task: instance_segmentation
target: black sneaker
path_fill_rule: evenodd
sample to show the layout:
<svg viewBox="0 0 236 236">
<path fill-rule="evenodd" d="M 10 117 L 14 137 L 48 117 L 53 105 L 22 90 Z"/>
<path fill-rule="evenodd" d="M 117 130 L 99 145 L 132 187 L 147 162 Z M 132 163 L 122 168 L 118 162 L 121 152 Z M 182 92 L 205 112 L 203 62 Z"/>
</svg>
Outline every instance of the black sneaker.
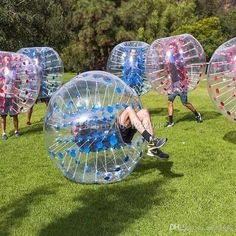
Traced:
<svg viewBox="0 0 236 236">
<path fill-rule="evenodd" d="M 168 160 L 169 156 L 169 154 L 163 152 L 159 149 L 158 148 L 154 149 L 148 149 L 147 155 L 150 156 L 154 157 L 154 156 L 161 160 Z"/>
<path fill-rule="evenodd" d="M 26 125 L 29 126 L 31 126 L 32 123 L 29 121 L 27 121 Z"/>
<path fill-rule="evenodd" d="M 168 121 L 165 126 L 166 127 L 170 127 L 174 126 L 174 122 L 172 121 L 173 122 Z"/>
<path fill-rule="evenodd" d="M 155 138 L 149 142 L 148 145 L 148 149 L 154 149 L 162 147 L 167 141 L 169 139 L 165 138 Z"/>
<path fill-rule="evenodd" d="M 8 138 L 7 134 L 2 134 L 2 140 L 7 140 Z"/>
<path fill-rule="evenodd" d="M 16 132 L 15 133 L 15 137 L 20 137 L 20 133 L 18 131 Z"/>
<path fill-rule="evenodd" d="M 195 118 L 198 123 L 201 123 L 203 121 L 202 118 L 201 114 L 200 114 L 198 111 L 196 116 L 195 114 Z"/>
</svg>

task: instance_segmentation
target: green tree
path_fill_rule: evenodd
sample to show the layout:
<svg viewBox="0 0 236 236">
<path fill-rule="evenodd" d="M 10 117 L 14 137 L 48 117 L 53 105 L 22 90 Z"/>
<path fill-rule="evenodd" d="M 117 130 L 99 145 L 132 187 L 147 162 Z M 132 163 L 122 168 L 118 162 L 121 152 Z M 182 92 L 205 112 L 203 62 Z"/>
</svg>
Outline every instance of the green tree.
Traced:
<svg viewBox="0 0 236 236">
<path fill-rule="evenodd" d="M 205 51 L 207 58 L 209 59 L 212 54 L 222 43 L 226 41 L 226 37 L 223 35 L 222 28 L 220 23 L 220 19 L 217 17 L 210 17 L 197 21 L 196 23 L 184 25 L 180 27 L 176 30 L 172 32 L 172 35 L 182 34 L 184 33 L 188 33 L 194 36 L 202 45 Z"/>
<path fill-rule="evenodd" d="M 110 49 L 115 45 L 115 32 L 116 28 L 114 14 L 115 16 L 115 5 L 112 1 L 104 0 L 99 1 L 93 0 L 89 1 L 85 0 L 80 0 L 82 1 L 78 1 L 74 12 L 72 18 L 72 32 L 76 35 L 73 39 L 69 46 L 63 50 L 63 58 L 65 61 L 67 71 L 68 70 L 73 70 L 78 72 L 89 69 L 105 69 L 106 63 Z"/>
<path fill-rule="evenodd" d="M 236 7 L 232 7 L 231 9 L 220 16 L 223 33 L 227 36 L 228 39 L 235 37 L 236 37 Z"/>
<path fill-rule="evenodd" d="M 141 40 L 146 41 L 150 43 L 156 39 L 162 37 L 168 36 L 171 32 L 179 27 L 183 24 L 194 22 L 198 19 L 196 15 L 195 17 L 196 4 L 195 0 L 182 1 L 160 0 L 149 0 L 145 1 L 133 0 L 135 1 L 122 2 L 121 6 L 116 13 L 120 20 L 122 26 L 119 30 L 117 40 L 134 40 Z M 120 35 L 126 36 L 121 38 Z"/>
<path fill-rule="evenodd" d="M 66 20 L 69 14 L 68 7 L 66 3 L 70 3 L 70 0 L 33 0 L 29 1 L 19 0 L 2 0 L 0 7 L 0 12 L 1 16 L 0 20 L 1 28 L 0 44 L 1 50 L 9 50 L 14 51 L 22 47 L 37 46 L 51 46 L 60 51 L 68 42 L 70 37 L 69 31 L 67 34 Z"/>
<path fill-rule="evenodd" d="M 11 0 L 2 0 L 0 7 L 0 15 L 1 13 L 0 22 L 1 27 L 0 30 L 1 35 L 0 38 L 0 49 L 3 50 L 7 51 L 8 50 L 13 51 L 17 48 L 22 46 L 24 42 L 27 43 L 31 40 L 33 39 L 31 32 L 31 26 L 33 19 L 31 15 L 29 15 L 24 11 L 22 11 L 22 6 L 24 5 L 23 1 L 21 4 L 19 1 L 15 0 L 9 1 Z"/>
<path fill-rule="evenodd" d="M 196 1 L 197 7 L 197 14 L 203 17 L 207 17 L 216 16 L 220 9 L 222 10 L 222 5 L 224 1 L 220 0 L 210 0 L 212 1 L 206 0 L 198 0 Z"/>
</svg>

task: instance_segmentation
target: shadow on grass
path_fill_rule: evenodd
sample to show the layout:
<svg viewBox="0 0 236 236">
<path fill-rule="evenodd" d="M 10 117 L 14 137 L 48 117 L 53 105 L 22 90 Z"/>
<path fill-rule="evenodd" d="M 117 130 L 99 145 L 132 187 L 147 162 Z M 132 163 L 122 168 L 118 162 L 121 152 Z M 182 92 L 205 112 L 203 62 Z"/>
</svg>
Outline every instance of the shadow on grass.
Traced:
<svg viewBox="0 0 236 236">
<path fill-rule="evenodd" d="M 152 115 L 153 115 L 168 116 L 168 112 L 167 107 L 165 108 L 161 108 L 149 109 L 149 113 Z M 175 108 L 174 113 L 178 113 L 181 111 L 177 109 L 176 110 Z"/>
<path fill-rule="evenodd" d="M 203 111 L 205 112 L 201 112 L 202 118 L 204 123 L 204 120 L 210 120 L 218 118 L 218 117 L 222 115 L 221 114 L 217 112 L 213 111 Z M 190 111 L 187 112 L 179 114 L 181 115 L 181 118 L 178 119 L 174 122 L 177 123 L 185 121 L 195 121 L 195 119 L 194 114 Z"/>
<path fill-rule="evenodd" d="M 155 160 L 155 157 L 151 158 L 152 160 L 149 159 L 149 156 L 148 158 L 144 158 L 134 171 L 129 178 L 138 178 L 148 173 L 146 172 L 151 172 L 154 170 L 152 169 L 158 170 L 160 171 L 160 175 L 161 175 L 166 178 L 173 178 L 182 177 L 185 175 L 181 173 L 175 173 L 171 170 L 173 166 L 174 163 L 171 161 L 163 161 Z"/>
<path fill-rule="evenodd" d="M 231 131 L 227 133 L 226 133 L 223 138 L 225 141 L 230 142 L 234 144 L 236 144 L 236 131 Z"/>
<path fill-rule="evenodd" d="M 115 235 L 119 235 L 124 231 L 132 224 L 148 212 L 153 206 L 157 207 L 159 205 L 165 200 L 166 196 L 163 186 L 168 183 L 169 178 L 183 177 L 183 174 L 176 174 L 171 171 L 174 162 L 160 162 L 156 160 L 145 159 L 138 167 L 124 182 L 113 184 L 106 186 L 97 186 L 93 189 L 86 189 L 81 195 L 73 200 L 81 206 L 67 216 L 63 216 L 41 230 L 39 236 L 52 235 Z M 158 178 L 155 180 L 143 182 L 134 181 L 141 176 L 153 171 L 153 169 L 158 169 L 165 178 Z"/>
<path fill-rule="evenodd" d="M 42 132 L 43 130 L 43 121 L 40 121 L 33 123 L 31 126 L 22 128 L 20 129 L 20 133 L 23 135 L 29 135 L 33 133 Z"/>
<path fill-rule="evenodd" d="M 73 200 L 82 206 L 79 207 L 68 215 L 61 217 L 41 230 L 39 235 L 43 236 L 48 235 L 95 235 L 118 235 L 127 229 L 126 228 L 144 215 L 154 206 L 158 206 L 165 198 L 164 193 L 161 189 L 162 185 L 166 182 L 165 178 L 160 180 L 156 180 L 143 183 L 139 183 L 133 181 L 114 184 L 106 186 L 97 186 L 92 189 L 87 189 L 79 196 Z"/>
<path fill-rule="evenodd" d="M 33 207 L 42 201 L 42 199 L 47 197 L 48 195 L 55 194 L 56 190 L 54 189 L 58 186 L 53 185 L 53 186 L 49 185 L 51 186 L 43 186 L 39 188 L 38 188 L 32 192 L 26 194 L 21 198 L 7 205 L 0 209 L 2 220 L 0 220 L 0 235 L 6 235 L 4 236 L 12 235 L 11 233 L 12 228 L 16 225 L 19 225 L 24 218 L 28 216 L 31 209 Z"/>
</svg>

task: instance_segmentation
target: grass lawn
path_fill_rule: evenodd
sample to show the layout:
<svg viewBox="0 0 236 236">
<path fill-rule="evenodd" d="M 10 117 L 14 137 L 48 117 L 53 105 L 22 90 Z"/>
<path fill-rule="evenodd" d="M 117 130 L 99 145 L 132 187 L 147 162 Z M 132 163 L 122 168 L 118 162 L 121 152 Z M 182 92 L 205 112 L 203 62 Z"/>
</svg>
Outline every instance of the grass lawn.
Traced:
<svg viewBox="0 0 236 236">
<path fill-rule="evenodd" d="M 169 141 L 163 149 L 171 155 L 169 162 L 161 162 L 145 155 L 133 173 L 123 181 L 109 185 L 83 185 L 72 183 L 62 176 L 47 155 L 44 144 L 43 121 L 45 110 L 45 104 L 37 104 L 34 110 L 32 127 L 25 127 L 26 115 L 20 115 L 20 130 L 23 135 L 19 138 L 11 137 L 6 141 L 0 140 L 0 187 L 1 191 L 0 204 L 0 235 L 96 235 L 179 235 L 183 234 L 194 235 L 236 235 L 236 124 L 229 121 L 216 110 L 208 95 L 204 81 L 198 89 L 190 93 L 189 99 L 203 115 L 204 122 L 200 124 L 196 123 L 192 114 L 183 107 L 178 98 L 175 102 L 175 126 L 171 128 L 163 128 L 167 116 L 166 97 L 160 96 L 153 90 L 142 98 L 143 104 L 151 112 L 156 132 L 159 136 L 168 137 Z M 8 119 L 8 130 L 13 134 L 12 122 Z M 67 81 L 74 74 L 66 74 Z"/>
</svg>

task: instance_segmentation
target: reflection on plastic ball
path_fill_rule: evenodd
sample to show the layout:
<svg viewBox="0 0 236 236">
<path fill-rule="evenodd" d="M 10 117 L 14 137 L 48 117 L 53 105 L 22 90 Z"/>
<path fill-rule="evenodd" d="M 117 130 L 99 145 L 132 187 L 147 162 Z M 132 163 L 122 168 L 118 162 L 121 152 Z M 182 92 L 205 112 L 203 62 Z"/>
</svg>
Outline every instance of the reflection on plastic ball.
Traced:
<svg viewBox="0 0 236 236">
<path fill-rule="evenodd" d="M 98 71 L 92 71 L 83 73 L 77 76 L 58 90 L 51 99 L 45 120 L 45 128 L 46 144 L 49 155 L 60 169 L 64 175 L 72 181 L 84 183 L 109 183 L 118 181 L 130 174 L 142 156 L 143 138 L 137 131 L 131 140 L 125 140 L 119 124 L 119 117 L 126 108 L 130 106 L 137 111 L 141 108 L 141 104 L 137 95 L 132 89 L 116 76 L 106 72 Z"/>
<path fill-rule="evenodd" d="M 210 61 L 208 69 L 208 88 L 209 94 L 213 101 L 221 112 L 223 114 L 233 121 L 236 121 L 236 38 L 233 38 L 219 47 L 214 53 Z"/>
<path fill-rule="evenodd" d="M 38 96 L 40 84 L 38 70 L 30 58 L 22 54 L 15 53 L 11 52 L 5 52 L 1 51 L 0 54 L 0 114 L 5 115 L 15 115 L 19 113 L 23 113 L 28 111 L 32 106 L 35 102 Z"/>
<path fill-rule="evenodd" d="M 152 87 L 156 90 L 161 94 L 166 95 L 172 92 L 185 92 L 190 91 L 196 88 L 200 81 L 200 78 L 205 69 L 205 64 L 206 60 L 204 51 L 200 43 L 192 36 L 188 34 L 181 35 L 173 36 L 166 38 L 158 39 L 151 44 L 147 57 L 146 65 L 146 69 L 147 77 Z"/>
<path fill-rule="evenodd" d="M 40 88 L 39 99 L 44 98 L 50 98 L 55 91 L 62 85 L 64 72 L 63 65 L 61 59 L 58 54 L 54 49 L 47 47 L 34 47 L 30 48 L 23 48 L 18 51 L 18 53 L 21 53 L 26 55 L 32 59 L 36 66 L 37 65 L 40 69 Z"/>
<path fill-rule="evenodd" d="M 113 49 L 107 63 L 107 70 L 113 74 L 117 75 L 120 78 L 127 84 L 136 91 L 139 96 L 149 91 L 150 87 L 146 80 L 145 67 L 145 63 L 147 51 L 149 47 L 147 43 L 136 41 L 129 41 L 121 43 L 114 48 Z"/>
</svg>

